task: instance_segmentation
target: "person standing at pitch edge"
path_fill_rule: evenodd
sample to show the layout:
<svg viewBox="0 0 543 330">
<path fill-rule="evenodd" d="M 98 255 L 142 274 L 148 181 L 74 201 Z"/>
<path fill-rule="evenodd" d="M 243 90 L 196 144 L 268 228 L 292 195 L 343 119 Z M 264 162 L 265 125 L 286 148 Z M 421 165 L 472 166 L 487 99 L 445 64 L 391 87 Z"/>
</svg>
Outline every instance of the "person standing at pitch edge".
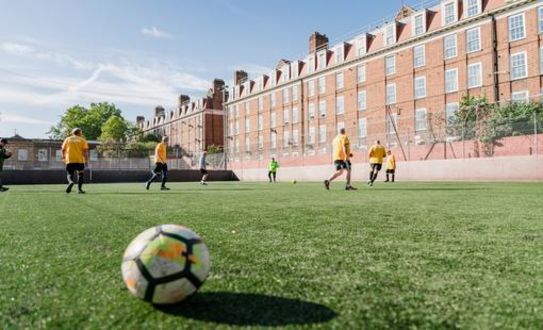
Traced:
<svg viewBox="0 0 543 330">
<path fill-rule="evenodd" d="M 391 150 L 388 150 L 387 153 L 387 162 L 386 177 L 386 181 L 384 182 L 389 182 L 389 173 L 391 176 L 391 182 L 394 182 L 395 180 L 395 176 L 396 162 L 395 155 L 392 154 Z"/>
<path fill-rule="evenodd" d="M 78 186 L 78 193 L 83 194 L 86 192 L 82 190 L 84 179 L 84 171 L 88 158 L 88 149 L 89 149 L 87 141 L 83 137 L 81 128 L 76 128 L 72 130 L 72 135 L 64 140 L 62 147 L 62 158 L 66 165 L 68 185 L 66 189 L 66 193 L 71 193 L 72 189 L 76 182 Z"/>
<path fill-rule="evenodd" d="M 207 160 L 206 162 L 207 155 L 207 151 L 204 150 L 201 155 L 199 159 L 199 168 L 202 175 L 202 178 L 200 182 L 203 185 L 207 185 L 208 172 L 206 168 L 207 168 Z"/>
<path fill-rule="evenodd" d="M 280 166 L 279 164 L 273 156 L 269 164 L 268 169 L 268 173 L 269 183 L 272 183 L 272 176 L 273 178 L 273 182 L 276 183 L 276 180 L 277 170 Z"/>
<path fill-rule="evenodd" d="M 381 145 L 378 139 L 373 146 L 369 149 L 368 154 L 369 161 L 371 170 L 370 169 L 368 185 L 372 186 L 378 175 L 378 174 L 382 167 L 383 160 L 386 156 L 385 148 Z"/>
<path fill-rule="evenodd" d="M 358 190 L 351 185 L 351 164 L 350 159 L 352 156 L 350 149 L 350 143 L 349 139 L 346 134 L 345 128 L 342 128 L 339 134 L 334 138 L 333 143 L 333 154 L 334 164 L 336 168 L 336 172 L 330 176 L 327 180 L 324 181 L 325 188 L 328 190 L 330 189 L 330 185 L 332 181 L 342 175 L 345 169 L 347 172 L 346 181 L 346 185 L 345 190 Z"/>
<path fill-rule="evenodd" d="M 155 152 L 155 168 L 153 171 L 152 177 L 146 182 L 146 190 L 150 190 L 149 189 L 151 185 L 157 178 L 160 173 L 162 176 L 162 181 L 160 190 L 166 191 L 171 189 L 166 187 L 167 178 L 168 174 L 167 159 L 167 147 L 168 137 L 164 136 L 161 142 L 156 145 Z"/>
<path fill-rule="evenodd" d="M 2 173 L 4 160 L 7 159 L 11 157 L 11 152 L 10 152 L 4 148 L 8 143 L 7 139 L 1 139 L 0 142 L 0 173 L 1 171 Z M 2 185 L 1 177 L 0 180 L 0 192 L 4 192 L 9 190 L 8 186 L 7 188 Z"/>
</svg>

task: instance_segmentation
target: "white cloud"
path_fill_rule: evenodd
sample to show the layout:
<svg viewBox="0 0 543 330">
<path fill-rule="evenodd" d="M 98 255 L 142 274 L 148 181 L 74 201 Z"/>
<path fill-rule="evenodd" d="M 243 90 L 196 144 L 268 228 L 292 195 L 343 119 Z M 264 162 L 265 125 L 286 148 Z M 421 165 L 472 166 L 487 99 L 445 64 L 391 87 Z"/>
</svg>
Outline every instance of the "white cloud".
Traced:
<svg viewBox="0 0 543 330">
<path fill-rule="evenodd" d="M 0 45 L 0 49 L 4 52 L 8 54 L 15 55 L 27 55 L 35 52 L 35 49 L 32 47 L 27 45 L 15 43 L 5 42 L 1 44 Z"/>
<path fill-rule="evenodd" d="M 38 119 L 27 116 L 24 116 L 16 114 L 8 113 L 0 113 L 0 122 L 4 123 L 15 124 L 19 124 L 42 125 L 52 125 L 55 123 L 51 122 Z"/>
<path fill-rule="evenodd" d="M 78 60 L 68 55 L 49 51 L 39 50 L 32 46 L 25 44 L 10 42 L 0 43 L 0 50 L 9 55 L 27 57 L 32 59 L 50 62 L 64 67 L 69 66 L 78 69 L 90 69 L 93 65 L 85 61 Z"/>
<path fill-rule="evenodd" d="M 158 28 L 153 26 L 154 27 L 149 28 L 145 28 L 145 27 L 141 29 L 141 33 L 144 35 L 149 36 L 154 38 L 158 38 L 173 39 L 174 37 L 173 35 L 164 31 L 159 30 Z"/>
</svg>

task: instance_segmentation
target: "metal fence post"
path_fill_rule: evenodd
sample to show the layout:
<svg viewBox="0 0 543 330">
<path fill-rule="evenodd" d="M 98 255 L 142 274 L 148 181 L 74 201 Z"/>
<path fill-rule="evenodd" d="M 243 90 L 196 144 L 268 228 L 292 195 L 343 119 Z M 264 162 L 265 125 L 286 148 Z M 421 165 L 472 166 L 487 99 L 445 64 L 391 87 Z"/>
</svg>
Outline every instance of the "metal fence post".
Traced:
<svg viewBox="0 0 543 330">
<path fill-rule="evenodd" d="M 464 131 L 465 127 L 464 128 L 464 123 L 462 123 L 461 131 L 462 145 L 462 158 L 465 159 L 465 135 Z"/>
<path fill-rule="evenodd" d="M 539 152 L 538 133 L 537 118 L 536 113 L 534 110 L 533 116 L 534 130 L 535 148 L 535 153 L 537 159 Z"/>
</svg>

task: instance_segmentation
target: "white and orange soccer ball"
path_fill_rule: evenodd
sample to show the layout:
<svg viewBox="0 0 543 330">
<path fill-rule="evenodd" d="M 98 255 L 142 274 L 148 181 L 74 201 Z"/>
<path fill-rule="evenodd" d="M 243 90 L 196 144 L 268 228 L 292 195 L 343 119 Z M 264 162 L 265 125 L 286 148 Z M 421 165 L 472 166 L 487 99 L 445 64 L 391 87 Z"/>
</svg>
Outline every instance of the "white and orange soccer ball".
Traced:
<svg viewBox="0 0 543 330">
<path fill-rule="evenodd" d="M 129 291 L 137 297 L 154 304 L 171 304 L 178 303 L 196 292 L 206 279 L 210 268 L 208 248 L 200 237 L 190 229 L 177 225 L 161 225 L 146 230 L 137 236 L 130 244 L 125 251 L 122 263 L 122 276 Z"/>
</svg>

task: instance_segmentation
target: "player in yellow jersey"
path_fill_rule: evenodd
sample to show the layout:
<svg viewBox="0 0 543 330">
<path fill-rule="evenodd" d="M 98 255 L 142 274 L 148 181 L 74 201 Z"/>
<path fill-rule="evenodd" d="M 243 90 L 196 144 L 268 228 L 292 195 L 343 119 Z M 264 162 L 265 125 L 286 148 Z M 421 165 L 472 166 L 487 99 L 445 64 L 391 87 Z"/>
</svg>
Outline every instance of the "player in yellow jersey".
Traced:
<svg viewBox="0 0 543 330">
<path fill-rule="evenodd" d="M 83 137 L 81 128 L 76 128 L 72 130 L 72 135 L 64 140 L 62 147 L 62 157 L 66 165 L 66 169 L 68 182 L 68 185 L 66 189 L 66 193 L 71 193 L 72 189 L 77 181 L 78 186 L 78 193 L 82 194 L 85 193 L 82 189 L 84 178 L 84 171 L 88 158 L 88 149 L 89 149 L 87 141 Z"/>
<path fill-rule="evenodd" d="M 389 173 L 391 176 L 391 182 L 393 182 L 395 181 L 395 177 L 396 161 L 395 157 L 392 153 L 391 150 L 388 150 L 387 153 L 387 162 L 386 177 L 386 181 L 384 182 L 389 182 Z"/>
<path fill-rule="evenodd" d="M 345 169 L 347 171 L 346 184 L 345 190 L 358 190 L 351 185 L 351 163 L 350 159 L 352 156 L 350 148 L 350 142 L 347 136 L 344 128 L 342 128 L 339 134 L 334 138 L 333 143 L 333 156 L 334 164 L 336 168 L 336 172 L 330 176 L 327 180 L 324 181 L 325 188 L 328 190 L 330 189 L 330 185 L 332 181 L 342 175 Z"/>
<path fill-rule="evenodd" d="M 168 172 L 167 161 L 167 147 L 168 137 L 163 137 L 161 142 L 156 145 L 155 152 L 155 168 L 153 171 L 152 177 L 146 182 L 146 190 L 149 190 L 151 183 L 155 181 L 160 173 L 162 175 L 162 179 L 161 190 L 171 190 L 166 187 L 167 176 Z"/>
<path fill-rule="evenodd" d="M 373 146 L 369 149 L 368 154 L 369 161 L 371 169 L 369 175 L 369 179 L 368 184 L 373 187 L 373 184 L 376 179 L 379 172 L 381 170 L 383 161 L 386 156 L 385 148 L 381 145 L 378 139 Z"/>
</svg>

